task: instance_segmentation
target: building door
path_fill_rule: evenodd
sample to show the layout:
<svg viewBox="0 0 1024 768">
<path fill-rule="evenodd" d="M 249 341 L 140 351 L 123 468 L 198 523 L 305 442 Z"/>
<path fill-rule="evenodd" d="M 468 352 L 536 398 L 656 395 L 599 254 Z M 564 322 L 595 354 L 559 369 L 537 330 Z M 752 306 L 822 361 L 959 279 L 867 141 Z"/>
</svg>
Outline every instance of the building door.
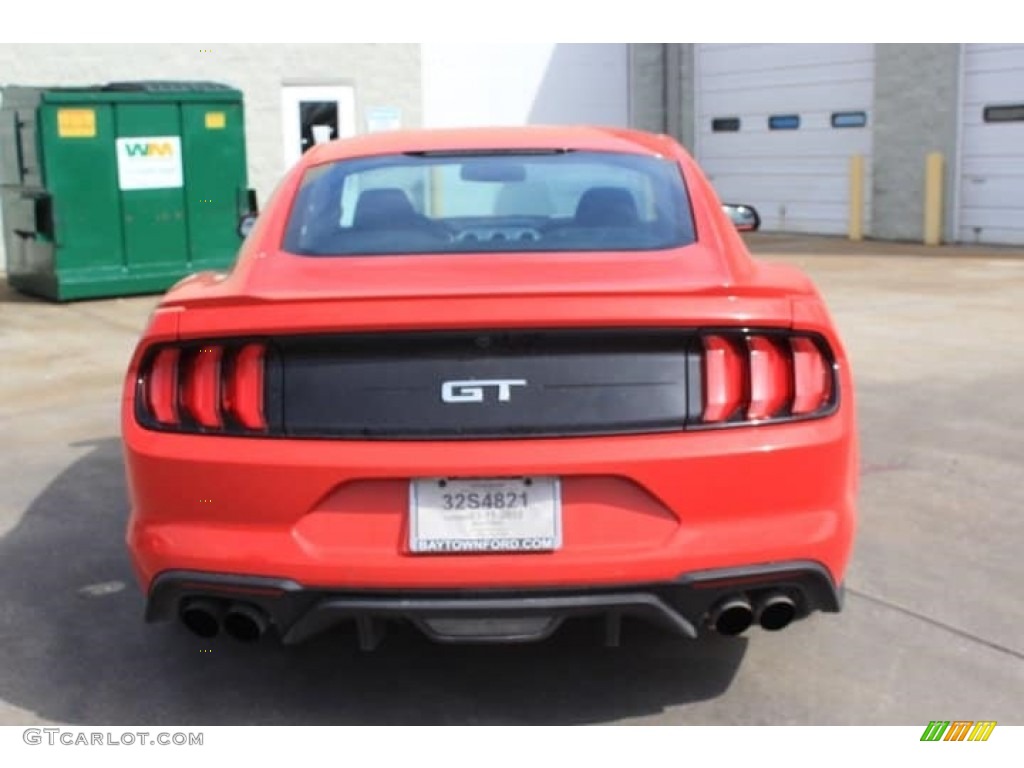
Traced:
<svg viewBox="0 0 1024 768">
<path fill-rule="evenodd" d="M 284 86 L 282 93 L 283 137 L 284 141 L 284 165 L 289 169 L 304 153 L 317 144 L 336 139 L 355 136 L 356 128 L 354 87 L 341 85 L 324 85 L 314 86 L 305 85 L 301 86 Z"/>
<path fill-rule="evenodd" d="M 865 229 L 870 232 L 870 214 L 874 46 L 870 44 L 774 44 L 734 45 L 698 44 L 695 51 L 696 77 L 697 157 L 723 201 L 754 204 L 760 212 L 764 230 L 833 234 L 845 234 L 849 212 L 849 160 L 852 155 L 864 155 L 866 172 L 863 216 Z"/>
<path fill-rule="evenodd" d="M 956 235 L 960 242 L 1024 244 L 1024 45 L 1002 44 L 967 44 L 963 52 L 963 83 L 961 99 L 961 146 Z"/>
</svg>

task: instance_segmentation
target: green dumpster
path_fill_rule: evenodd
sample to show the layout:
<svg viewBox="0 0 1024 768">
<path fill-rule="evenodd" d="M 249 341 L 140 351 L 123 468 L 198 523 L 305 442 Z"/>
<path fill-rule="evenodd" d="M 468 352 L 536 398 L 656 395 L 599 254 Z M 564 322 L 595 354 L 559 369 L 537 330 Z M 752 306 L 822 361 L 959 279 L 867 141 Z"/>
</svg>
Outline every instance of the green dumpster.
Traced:
<svg viewBox="0 0 1024 768">
<path fill-rule="evenodd" d="M 94 297 L 160 292 L 191 272 L 229 267 L 241 243 L 237 225 L 242 216 L 255 212 L 255 196 L 248 188 L 241 92 L 216 82 L 122 82 L 83 88 L 4 87 L 0 109 L 0 189 L 8 281 L 14 289 L 60 301 Z"/>
</svg>

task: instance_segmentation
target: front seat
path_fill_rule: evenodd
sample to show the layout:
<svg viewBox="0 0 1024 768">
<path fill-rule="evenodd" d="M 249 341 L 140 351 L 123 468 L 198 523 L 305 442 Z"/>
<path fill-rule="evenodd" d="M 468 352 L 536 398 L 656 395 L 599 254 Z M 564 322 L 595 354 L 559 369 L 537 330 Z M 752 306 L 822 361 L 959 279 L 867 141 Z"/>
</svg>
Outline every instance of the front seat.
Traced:
<svg viewBox="0 0 1024 768">
<path fill-rule="evenodd" d="M 381 188 L 362 191 L 357 200 L 353 216 L 353 228 L 375 230 L 393 228 L 411 228 L 420 224 L 420 219 L 404 191 L 398 188 Z"/>
<path fill-rule="evenodd" d="M 583 193 L 578 202 L 574 218 L 575 224 L 579 226 L 605 226 L 620 227 L 635 226 L 640 223 L 635 198 L 627 188 L 606 186 L 590 188 Z"/>
</svg>

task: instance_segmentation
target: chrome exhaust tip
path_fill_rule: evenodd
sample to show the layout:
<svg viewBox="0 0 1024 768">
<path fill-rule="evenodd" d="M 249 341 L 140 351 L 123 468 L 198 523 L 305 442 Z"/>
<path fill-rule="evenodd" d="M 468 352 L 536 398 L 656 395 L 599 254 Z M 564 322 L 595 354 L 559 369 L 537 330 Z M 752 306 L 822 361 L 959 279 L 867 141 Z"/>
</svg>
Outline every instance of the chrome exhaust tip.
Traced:
<svg viewBox="0 0 1024 768">
<path fill-rule="evenodd" d="M 258 641 L 266 632 L 268 625 L 267 617 L 261 609 L 245 603 L 233 603 L 228 608 L 223 621 L 224 630 L 227 635 L 239 642 L 250 643 Z"/>
<path fill-rule="evenodd" d="M 781 592 L 772 592 L 757 603 L 756 620 L 763 629 L 770 631 L 777 631 L 783 629 L 790 624 L 796 615 L 796 606 L 793 600 L 787 595 Z"/>
</svg>

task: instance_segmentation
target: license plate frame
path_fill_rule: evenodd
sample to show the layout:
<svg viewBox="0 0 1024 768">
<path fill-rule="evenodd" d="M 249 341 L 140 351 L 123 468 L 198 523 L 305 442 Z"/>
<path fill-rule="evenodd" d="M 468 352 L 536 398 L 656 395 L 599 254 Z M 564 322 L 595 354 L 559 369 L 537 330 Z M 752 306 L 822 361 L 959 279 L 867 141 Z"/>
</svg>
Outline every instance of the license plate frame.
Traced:
<svg viewBox="0 0 1024 768">
<path fill-rule="evenodd" d="M 414 478 L 409 481 L 409 551 L 414 554 L 498 554 L 557 551 L 562 545 L 562 511 L 560 478 L 547 476 L 473 478 L 445 477 Z M 502 506 L 497 506 L 500 492 Z"/>
</svg>

